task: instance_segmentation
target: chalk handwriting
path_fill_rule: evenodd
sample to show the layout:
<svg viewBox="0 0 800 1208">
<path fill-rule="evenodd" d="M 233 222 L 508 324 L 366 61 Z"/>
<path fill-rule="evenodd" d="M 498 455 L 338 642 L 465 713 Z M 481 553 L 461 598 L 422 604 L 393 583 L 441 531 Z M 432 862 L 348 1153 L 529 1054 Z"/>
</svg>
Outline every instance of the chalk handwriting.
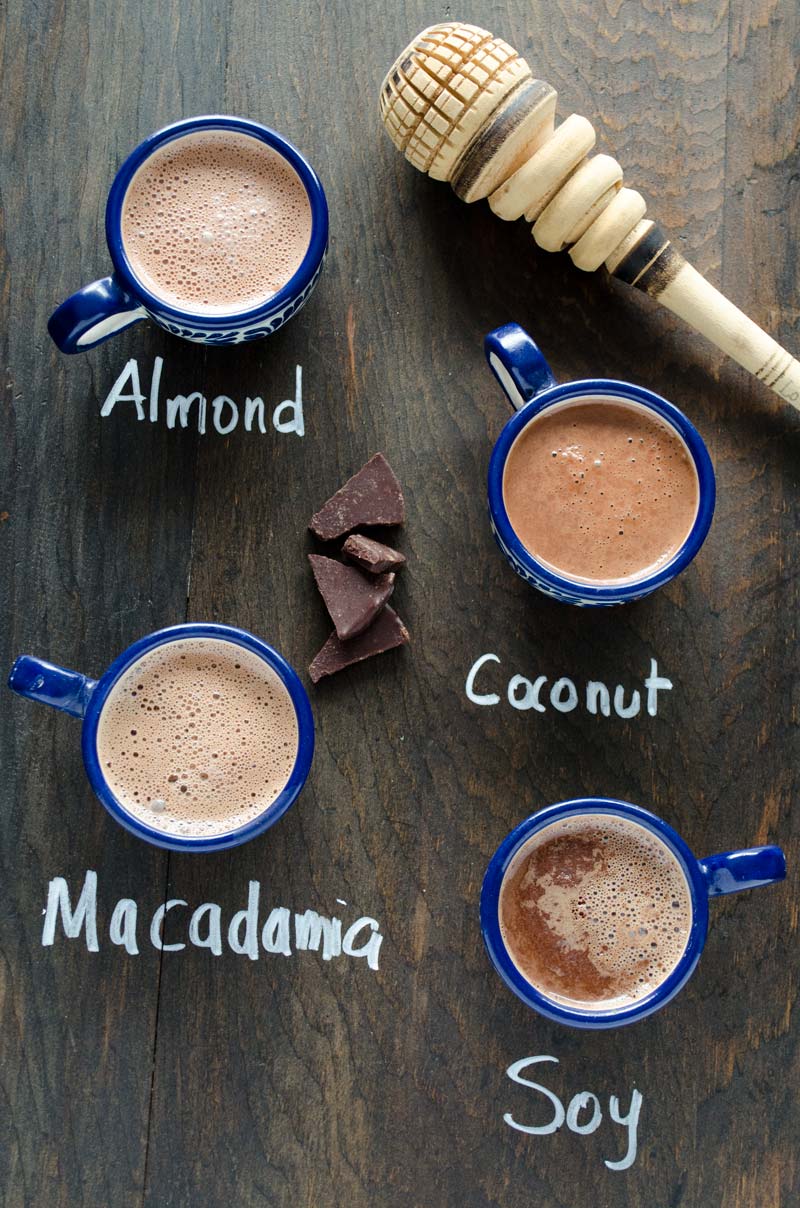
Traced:
<svg viewBox="0 0 800 1208">
<path fill-rule="evenodd" d="M 642 680 L 642 689 L 627 690 L 622 683 L 610 688 L 604 682 L 589 680 L 579 689 L 574 679 L 563 677 L 552 681 L 544 674 L 532 679 L 516 673 L 503 684 L 504 675 L 490 672 L 490 664 L 501 664 L 501 659 L 495 653 L 486 653 L 477 658 L 470 668 L 466 678 L 465 691 L 469 701 L 479 706 L 489 707 L 501 704 L 501 695 L 494 688 L 504 689 L 505 700 L 514 710 L 544 713 L 550 709 L 563 713 L 572 712 L 582 704 L 589 714 L 610 717 L 612 713 L 621 718 L 630 718 L 640 715 L 643 702 L 648 715 L 655 717 L 658 711 L 658 692 L 672 690 L 672 682 L 659 674 L 656 659 L 650 659 L 650 673 Z"/>
<path fill-rule="evenodd" d="M 544 1062 L 558 1064 L 558 1058 L 546 1054 L 524 1058 L 513 1063 L 505 1072 L 511 1080 L 538 1093 L 552 1106 L 552 1116 L 545 1123 L 533 1124 L 520 1122 L 508 1111 L 502 1118 L 508 1126 L 524 1134 L 540 1136 L 553 1134 L 566 1123 L 568 1129 L 577 1135 L 585 1136 L 594 1133 L 602 1123 L 603 1115 L 600 1099 L 591 1091 L 581 1091 L 573 1095 L 566 1109 L 559 1096 L 545 1086 L 522 1076 L 531 1066 Z M 638 1125 L 643 1096 L 637 1089 L 633 1089 L 627 1113 L 622 1115 L 619 1098 L 610 1094 L 608 1106 L 610 1121 L 625 1128 L 627 1132 L 625 1153 L 618 1160 L 604 1159 L 605 1166 L 612 1171 L 621 1171 L 630 1168 L 636 1160 Z"/>
<path fill-rule="evenodd" d="M 265 402 L 260 396 L 246 398 L 242 407 L 227 395 L 218 395 L 209 401 L 201 391 L 164 398 L 163 418 L 167 428 L 174 429 L 178 423 L 184 429 L 192 423 L 200 435 L 205 435 L 210 426 L 220 435 L 230 434 L 242 421 L 245 431 L 258 430 L 262 435 L 267 432 Z M 161 379 L 164 362 L 162 357 L 155 356 L 150 379 L 149 396 L 142 391 L 138 362 L 134 357 L 127 362 L 105 398 L 100 411 L 101 417 L 107 417 L 123 404 L 133 404 L 137 420 L 155 423 L 162 417 L 161 398 Z M 302 366 L 295 367 L 295 396 L 278 403 L 272 411 L 271 421 L 274 430 L 282 434 L 293 433 L 302 438 L 305 431 L 302 392 Z"/>
<path fill-rule="evenodd" d="M 261 882 L 249 881 L 247 905 L 233 914 L 226 927 L 221 906 L 208 901 L 191 910 L 186 899 L 171 898 L 147 913 L 147 921 L 140 933 L 138 903 L 130 897 L 117 900 L 108 924 L 108 941 L 133 956 L 139 955 L 142 934 L 148 935 L 151 946 L 161 952 L 181 952 L 189 946 L 206 949 L 216 957 L 227 951 L 257 961 L 262 952 L 287 956 L 299 951 L 320 952 L 324 962 L 341 956 L 364 959 L 371 970 L 379 969 L 379 954 L 383 939 L 378 921 L 369 916 L 360 916 L 346 926 L 342 917 L 326 917 L 309 908 L 300 914 L 280 905 L 261 911 Z M 98 879 L 96 871 L 88 870 L 75 903 L 66 879 L 59 876 L 49 881 L 41 940 L 42 946 L 53 946 L 59 925 L 65 939 L 76 940 L 83 934 L 88 952 L 99 952 L 101 935 L 98 929 Z M 182 937 L 166 943 L 164 934 L 168 919 L 172 937 Z"/>
</svg>

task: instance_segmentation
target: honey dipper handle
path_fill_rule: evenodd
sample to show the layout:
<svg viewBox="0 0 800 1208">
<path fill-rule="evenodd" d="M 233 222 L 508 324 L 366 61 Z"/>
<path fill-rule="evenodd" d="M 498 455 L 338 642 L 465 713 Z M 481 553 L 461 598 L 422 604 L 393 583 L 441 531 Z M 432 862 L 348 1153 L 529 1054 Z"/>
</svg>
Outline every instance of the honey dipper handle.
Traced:
<svg viewBox="0 0 800 1208">
<path fill-rule="evenodd" d="M 800 410 L 800 363 L 723 295 L 683 258 L 656 224 L 641 221 L 622 250 L 622 259 L 616 256 L 605 263 L 614 275 L 641 289 L 680 317 L 788 402 Z"/>
</svg>

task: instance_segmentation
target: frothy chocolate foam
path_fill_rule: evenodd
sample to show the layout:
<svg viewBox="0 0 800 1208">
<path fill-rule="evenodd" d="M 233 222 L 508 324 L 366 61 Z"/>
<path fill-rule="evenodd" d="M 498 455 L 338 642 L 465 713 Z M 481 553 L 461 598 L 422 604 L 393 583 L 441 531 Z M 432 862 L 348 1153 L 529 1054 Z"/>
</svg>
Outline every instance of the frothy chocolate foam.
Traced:
<svg viewBox="0 0 800 1208">
<path fill-rule="evenodd" d="M 196 312 L 225 313 L 254 308 L 278 291 L 298 269 L 310 244 L 312 222 L 310 204 L 304 185 L 290 164 L 270 147 L 254 137 L 217 130 L 183 136 L 159 148 L 137 169 L 125 196 L 122 217 L 122 241 L 136 277 L 152 292 L 170 305 Z"/>
<path fill-rule="evenodd" d="M 224 834 L 248 823 L 269 807 L 285 786 L 294 766 L 298 745 L 298 723 L 290 695 L 278 675 L 259 656 L 227 640 L 198 638 L 167 642 L 142 657 L 119 678 L 102 709 L 97 734 L 97 751 L 101 769 L 114 795 L 128 812 L 151 827 L 177 835 L 204 836 Z"/>
<path fill-rule="evenodd" d="M 582 397 L 544 411 L 523 429 L 508 454 L 503 479 L 503 496 L 510 523 L 524 546 L 538 559 L 572 579 L 602 585 L 643 578 L 670 562 L 691 531 L 699 507 L 699 486 L 696 468 L 680 436 L 654 413 L 608 396 Z"/>
<path fill-rule="evenodd" d="M 524 977 L 550 1000 L 574 1007 L 609 1009 L 639 1001 L 664 981 L 680 960 L 688 939 L 693 914 L 686 879 L 677 861 L 665 845 L 644 828 L 619 817 L 598 814 L 581 816 L 552 824 L 533 836 L 516 856 L 502 883 L 499 907 L 501 933 L 511 957 Z"/>
</svg>

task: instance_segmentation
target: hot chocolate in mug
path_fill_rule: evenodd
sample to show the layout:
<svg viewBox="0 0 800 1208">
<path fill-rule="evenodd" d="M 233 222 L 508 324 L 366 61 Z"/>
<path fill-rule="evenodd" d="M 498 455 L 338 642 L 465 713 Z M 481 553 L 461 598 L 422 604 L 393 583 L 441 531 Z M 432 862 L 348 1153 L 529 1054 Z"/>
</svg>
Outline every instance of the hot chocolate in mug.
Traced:
<svg viewBox="0 0 800 1208">
<path fill-rule="evenodd" d="M 87 776 L 97 797 L 116 821 L 139 837 L 155 845 L 179 851 L 208 852 L 240 845 L 272 826 L 294 802 L 308 777 L 314 750 L 314 722 L 308 697 L 295 671 L 273 647 L 244 630 L 221 624 L 188 622 L 144 636 L 119 655 L 98 681 L 27 655 L 18 657 L 7 681 L 14 692 L 82 719 L 82 754 Z"/>
<path fill-rule="evenodd" d="M 480 906 L 481 929 L 490 959 L 505 983 L 522 1001 L 551 1020 L 584 1029 L 605 1029 L 635 1022 L 660 1009 L 682 989 L 696 968 L 708 933 L 708 898 L 782 881 L 786 873 L 784 853 L 773 845 L 696 858 L 675 830 L 651 812 L 630 803 L 606 798 L 583 798 L 549 806 L 523 821 L 506 837 L 490 861 L 482 887 Z"/>
<path fill-rule="evenodd" d="M 491 331 L 484 343 L 488 363 L 515 411 L 495 443 L 488 474 L 488 500 L 491 525 L 497 543 L 517 575 L 557 600 L 584 606 L 614 605 L 644 597 L 680 573 L 698 552 L 709 530 L 715 505 L 715 474 L 705 444 L 694 426 L 673 404 L 641 386 L 613 380 L 594 379 L 557 384 L 544 357 L 530 336 L 514 323 Z"/>
<path fill-rule="evenodd" d="M 113 181 L 106 206 L 105 231 L 114 273 L 83 288 L 62 303 L 48 320 L 49 333 L 63 353 L 87 351 L 135 322 L 149 318 L 171 333 L 198 343 L 228 345 L 258 339 L 277 330 L 306 303 L 319 278 L 328 243 L 328 209 L 322 185 L 310 164 L 288 140 L 261 124 L 237 117 L 211 115 L 181 120 L 149 136 L 126 158 Z M 275 224 L 284 212 L 289 217 L 277 237 L 278 245 L 290 229 L 297 235 L 302 222 L 302 244 L 288 275 L 266 287 L 206 305 L 195 288 L 204 263 L 215 265 L 223 280 L 226 257 L 238 262 L 243 273 L 258 287 L 259 263 L 237 233 L 245 228 L 254 235 L 272 228 L 257 224 Z M 281 173 L 273 200 L 278 207 L 272 215 L 262 195 L 247 209 L 250 184 L 243 162 L 254 164 L 268 182 L 271 173 Z M 133 240 L 148 234 L 152 236 L 149 254 L 155 264 L 161 256 L 171 287 L 139 268 Z M 170 220 L 179 224 L 184 214 L 193 214 L 192 231 L 167 230 L 151 193 L 161 187 L 172 207 Z M 213 187 L 208 174 L 216 137 L 226 150 L 225 172 Z M 183 154 L 198 176 L 180 176 L 178 159 Z M 199 219 L 198 198 L 206 203 L 207 230 Z M 167 179 L 163 164 L 168 161 L 176 179 Z M 183 291 L 193 300 L 183 302 L 182 286 L 192 287 Z M 287 204 L 286 192 L 296 194 Z"/>
</svg>

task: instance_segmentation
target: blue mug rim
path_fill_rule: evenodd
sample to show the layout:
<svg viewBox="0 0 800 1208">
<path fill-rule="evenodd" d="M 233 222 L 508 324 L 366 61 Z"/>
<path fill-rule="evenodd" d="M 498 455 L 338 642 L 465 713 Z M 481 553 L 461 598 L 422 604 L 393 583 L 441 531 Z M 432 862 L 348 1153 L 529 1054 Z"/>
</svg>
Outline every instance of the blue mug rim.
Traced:
<svg viewBox="0 0 800 1208">
<path fill-rule="evenodd" d="M 490 515 L 503 542 L 523 567 L 560 595 L 575 595 L 581 599 L 599 603 L 622 603 L 650 593 L 678 575 L 695 557 L 707 536 L 714 513 L 716 494 L 715 476 L 711 459 L 704 441 L 697 429 L 678 407 L 656 393 L 638 385 L 614 379 L 592 378 L 557 384 L 538 393 L 507 420 L 493 448 L 488 471 L 488 496 Z M 599 585 L 569 578 L 539 561 L 521 542 L 510 522 L 503 499 L 503 474 L 510 449 L 520 432 L 545 409 L 569 399 L 595 395 L 616 398 L 639 404 L 655 412 L 681 436 L 692 458 L 698 477 L 699 501 L 694 523 L 684 542 L 669 561 L 649 575 L 615 584 Z"/>
<path fill-rule="evenodd" d="M 238 846 L 264 832 L 282 817 L 294 802 L 305 784 L 312 762 L 315 744 L 313 715 L 307 693 L 293 668 L 272 646 L 244 629 L 216 623 L 183 623 L 159 630 L 140 638 L 118 655 L 94 686 L 84 717 L 81 738 L 83 761 L 93 791 L 113 818 L 132 834 L 156 846 L 176 851 L 211 852 Z M 113 794 L 103 774 L 97 754 L 97 732 L 101 713 L 111 690 L 123 672 L 150 650 L 169 642 L 196 637 L 217 638 L 241 646 L 262 658 L 277 674 L 289 693 L 297 717 L 298 729 L 298 749 L 293 769 L 282 791 L 264 812 L 250 822 L 221 835 L 186 837 L 170 834 L 148 826 L 131 815 Z"/>
<path fill-rule="evenodd" d="M 115 272 L 127 293 L 141 302 L 147 310 L 181 323 L 213 329 L 229 327 L 233 323 L 244 326 L 281 307 L 302 292 L 310 282 L 322 261 L 328 244 L 329 216 L 326 196 L 318 176 L 308 161 L 290 141 L 271 128 L 246 118 L 220 114 L 208 114 L 180 120 L 160 129 L 147 137 L 127 156 L 117 172 L 108 195 L 105 214 L 106 238 Z M 121 232 L 122 211 L 126 192 L 136 171 L 159 147 L 178 138 L 207 129 L 226 129 L 254 137 L 270 146 L 290 164 L 300 177 L 309 199 L 312 219 L 311 237 L 304 257 L 295 273 L 278 291 L 256 307 L 222 313 L 192 312 L 175 307 L 150 291 L 135 274 L 126 253 Z"/>
<path fill-rule="evenodd" d="M 492 964 L 508 987 L 528 1006 L 554 1022 L 566 1024 L 582 1029 L 606 1029 L 633 1023 L 659 1010 L 681 990 L 695 970 L 704 946 L 708 927 L 708 890 L 696 858 L 680 835 L 659 817 L 642 807 L 619 799 L 592 797 L 559 802 L 534 813 L 517 825 L 504 839 L 490 861 L 482 885 L 480 904 L 480 924 L 484 942 Z M 650 994 L 629 1006 L 604 1011 L 573 1009 L 549 999 L 525 978 L 514 963 L 502 938 L 499 920 L 499 897 L 504 876 L 517 852 L 532 835 L 555 821 L 584 814 L 611 814 L 637 823 L 655 835 L 677 859 L 685 876 L 691 903 L 692 921 L 685 949 L 675 968 Z"/>
</svg>

